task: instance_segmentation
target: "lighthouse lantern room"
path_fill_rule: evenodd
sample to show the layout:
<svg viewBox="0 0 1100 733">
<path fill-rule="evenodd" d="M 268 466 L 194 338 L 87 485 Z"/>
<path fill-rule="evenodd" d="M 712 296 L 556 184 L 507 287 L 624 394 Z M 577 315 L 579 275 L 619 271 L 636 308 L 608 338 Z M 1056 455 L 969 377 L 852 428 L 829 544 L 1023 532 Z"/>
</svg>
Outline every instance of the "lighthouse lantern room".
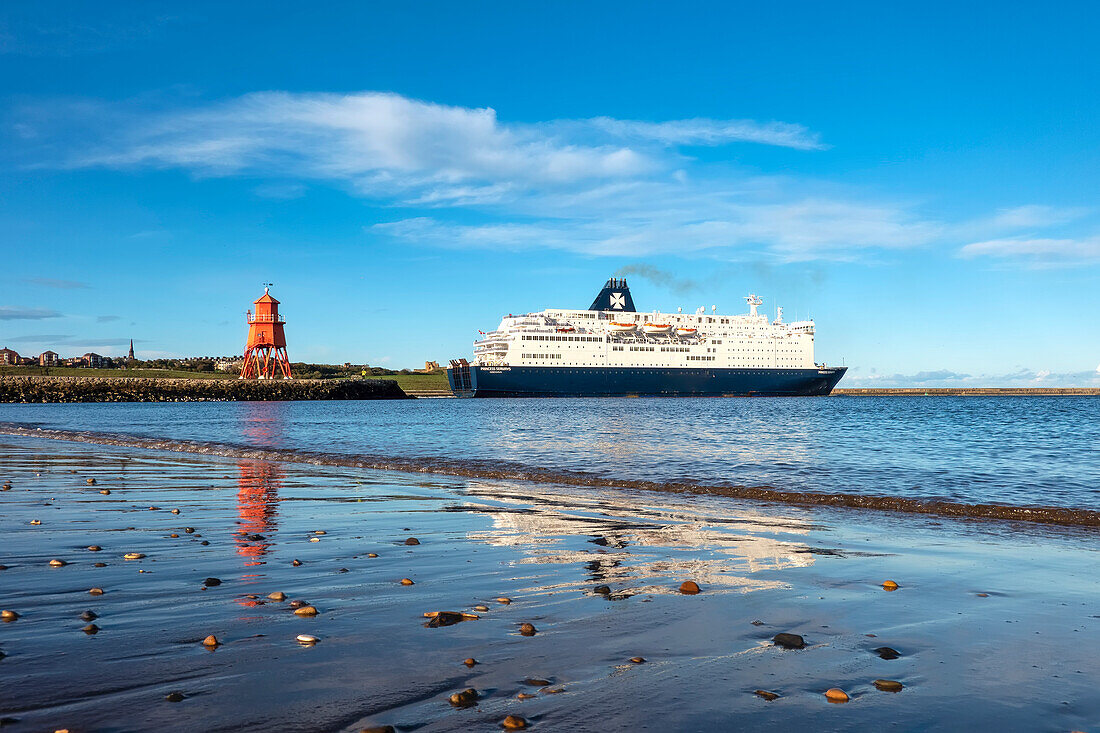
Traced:
<svg viewBox="0 0 1100 733">
<path fill-rule="evenodd" d="M 285 320 L 278 312 L 279 301 L 270 295 L 268 284 L 263 295 L 254 302 L 256 313 L 248 312 L 247 321 L 250 327 L 240 379 L 259 379 L 292 378 L 290 363 L 287 356 L 284 329 Z"/>
</svg>

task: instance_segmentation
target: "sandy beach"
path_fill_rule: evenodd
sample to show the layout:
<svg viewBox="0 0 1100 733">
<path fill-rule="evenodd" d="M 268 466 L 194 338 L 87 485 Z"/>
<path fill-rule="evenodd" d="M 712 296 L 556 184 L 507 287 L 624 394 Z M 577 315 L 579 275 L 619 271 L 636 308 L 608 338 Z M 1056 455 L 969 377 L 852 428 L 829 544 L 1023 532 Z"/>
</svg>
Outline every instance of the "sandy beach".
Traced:
<svg viewBox="0 0 1100 733">
<path fill-rule="evenodd" d="M 744 727 L 784 730 L 1095 730 L 1100 714 L 1094 653 L 1100 646 L 1096 530 L 769 504 L 724 498 L 424 475 L 197 455 L 6 436 L 0 442 L 0 552 L 0 607 L 15 614 L 0 624 L 0 716 L 11 731 L 205 730 L 359 731 L 387 725 L 399 731 L 498 730 L 506 716 L 520 716 L 534 730 L 723 730 Z M 474 615 L 452 625 L 433 625 L 425 615 L 439 610 Z M 786 650 L 772 641 L 779 632 L 801 635 L 806 648 Z M 469 707 L 451 705 L 448 698 L 472 687 Z M 832 704 L 824 694 L 833 687 L 845 691 L 848 702 Z M 295 614 L 296 599 L 316 608 L 316 616 Z M 879 690 L 876 679 L 900 683 L 900 692 Z M 697 595 L 679 592 L 685 580 L 699 584 Z"/>
</svg>

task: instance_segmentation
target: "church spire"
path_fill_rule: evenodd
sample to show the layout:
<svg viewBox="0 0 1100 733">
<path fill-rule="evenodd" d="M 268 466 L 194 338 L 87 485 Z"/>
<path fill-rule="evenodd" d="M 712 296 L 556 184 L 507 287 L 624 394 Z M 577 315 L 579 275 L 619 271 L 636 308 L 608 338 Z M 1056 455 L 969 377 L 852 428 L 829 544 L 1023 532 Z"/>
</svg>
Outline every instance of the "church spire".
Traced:
<svg viewBox="0 0 1100 733">
<path fill-rule="evenodd" d="M 128 362 L 133 362 L 135 359 L 133 341 L 131 338 L 127 359 Z"/>
</svg>

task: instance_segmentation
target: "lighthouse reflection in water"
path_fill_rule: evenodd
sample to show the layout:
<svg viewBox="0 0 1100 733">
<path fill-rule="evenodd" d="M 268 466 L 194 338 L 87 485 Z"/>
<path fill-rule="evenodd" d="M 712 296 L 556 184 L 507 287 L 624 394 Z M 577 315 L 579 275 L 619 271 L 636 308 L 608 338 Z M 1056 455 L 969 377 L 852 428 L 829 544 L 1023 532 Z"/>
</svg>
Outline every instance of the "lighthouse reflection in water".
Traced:
<svg viewBox="0 0 1100 733">
<path fill-rule="evenodd" d="M 245 566 L 263 565 L 265 556 L 274 543 L 273 535 L 277 530 L 279 491 L 282 485 L 283 473 L 279 464 L 275 462 L 240 460 L 238 464 L 238 492 L 237 501 L 239 524 L 235 539 L 238 554 L 246 560 Z M 245 403 L 240 415 L 241 431 L 249 443 L 265 447 L 277 447 L 280 443 L 282 420 L 277 406 L 262 402 Z"/>
</svg>

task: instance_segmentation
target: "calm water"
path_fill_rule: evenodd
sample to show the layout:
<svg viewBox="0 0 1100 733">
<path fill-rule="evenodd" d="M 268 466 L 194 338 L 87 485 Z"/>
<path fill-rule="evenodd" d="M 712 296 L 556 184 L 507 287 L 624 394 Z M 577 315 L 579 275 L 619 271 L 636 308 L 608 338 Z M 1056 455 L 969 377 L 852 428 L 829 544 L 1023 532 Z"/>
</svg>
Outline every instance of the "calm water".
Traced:
<svg viewBox="0 0 1100 733">
<path fill-rule="evenodd" d="M 1092 509 L 1100 505 L 1100 397 L 869 397 L 816 399 L 652 399 L 442 400 L 343 402 L 0 405 L 0 422 L 73 430 L 344 455 L 458 459 L 586 472 L 614 478 L 775 486 L 780 489 L 946 499 L 970 503 L 1036 504 Z"/>
</svg>

